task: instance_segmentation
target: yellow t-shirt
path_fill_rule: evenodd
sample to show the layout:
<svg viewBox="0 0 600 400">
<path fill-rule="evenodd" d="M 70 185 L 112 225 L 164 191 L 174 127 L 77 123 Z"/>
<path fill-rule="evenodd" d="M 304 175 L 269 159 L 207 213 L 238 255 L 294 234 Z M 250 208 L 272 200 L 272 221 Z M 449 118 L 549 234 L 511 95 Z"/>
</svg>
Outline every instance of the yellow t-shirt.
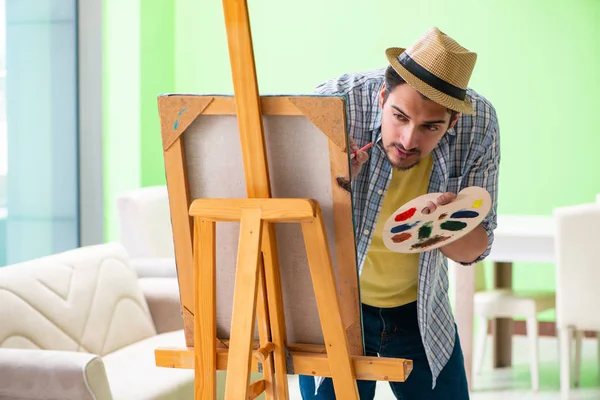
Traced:
<svg viewBox="0 0 600 400">
<path fill-rule="evenodd" d="M 382 207 L 365 260 L 360 279 L 361 302 L 376 307 L 387 308 L 400 306 L 415 301 L 417 297 L 417 289 L 419 258 L 419 253 L 403 254 L 392 252 L 385 247 L 382 236 L 383 227 L 387 219 L 402 205 L 427 192 L 429 177 L 433 162 L 430 154 L 416 166 L 408 170 L 402 171 L 393 169 L 391 182 L 383 200 Z"/>
</svg>

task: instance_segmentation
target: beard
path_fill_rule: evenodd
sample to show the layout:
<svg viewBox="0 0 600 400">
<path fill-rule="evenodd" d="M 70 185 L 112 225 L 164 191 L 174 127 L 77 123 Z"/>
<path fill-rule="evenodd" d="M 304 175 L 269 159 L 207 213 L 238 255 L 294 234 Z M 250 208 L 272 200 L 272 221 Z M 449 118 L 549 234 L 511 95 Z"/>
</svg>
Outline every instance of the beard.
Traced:
<svg viewBox="0 0 600 400">
<path fill-rule="evenodd" d="M 421 160 L 420 153 L 422 152 L 418 149 L 416 149 L 409 151 L 404 148 L 403 145 L 398 142 L 394 142 L 387 146 L 386 147 L 386 155 L 388 160 L 393 168 L 400 171 L 405 171 L 417 166 Z M 415 155 L 417 156 L 416 160 L 409 163 L 407 159 L 403 159 L 404 162 L 394 162 L 391 158 L 389 152 L 395 151 L 396 147 L 402 151 L 410 155 Z"/>
</svg>

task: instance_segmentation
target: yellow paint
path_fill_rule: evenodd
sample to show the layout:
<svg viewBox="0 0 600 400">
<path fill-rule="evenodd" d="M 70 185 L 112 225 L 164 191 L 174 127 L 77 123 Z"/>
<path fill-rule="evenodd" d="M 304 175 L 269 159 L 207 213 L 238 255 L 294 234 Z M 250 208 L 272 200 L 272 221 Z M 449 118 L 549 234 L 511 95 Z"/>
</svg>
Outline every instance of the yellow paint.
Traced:
<svg viewBox="0 0 600 400">
<path fill-rule="evenodd" d="M 481 199 L 474 201 L 472 205 L 473 208 L 478 208 L 482 206 L 483 200 Z"/>
</svg>

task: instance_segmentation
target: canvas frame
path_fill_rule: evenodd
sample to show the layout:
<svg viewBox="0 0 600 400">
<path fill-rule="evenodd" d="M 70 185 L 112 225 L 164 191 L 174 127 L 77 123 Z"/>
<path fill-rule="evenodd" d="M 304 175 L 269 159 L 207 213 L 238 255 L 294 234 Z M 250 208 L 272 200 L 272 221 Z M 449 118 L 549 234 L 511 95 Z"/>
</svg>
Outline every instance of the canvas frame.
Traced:
<svg viewBox="0 0 600 400">
<path fill-rule="evenodd" d="M 341 96 L 320 96 L 316 95 L 294 96 L 259 96 L 262 116 L 306 116 L 327 138 L 327 149 L 318 149 L 326 152 L 329 157 L 333 214 L 336 236 L 335 254 L 337 261 L 337 276 L 339 300 L 343 323 L 348 341 L 350 354 L 363 355 L 362 328 L 360 314 L 359 288 L 357 269 L 351 194 L 337 184 L 337 177 L 350 177 L 347 144 L 345 98 Z M 171 94 L 158 97 L 158 102 L 165 169 L 168 192 L 181 306 L 187 347 L 194 347 L 194 320 L 193 222 L 189 215 L 189 209 L 193 199 L 191 195 L 186 161 L 185 132 L 200 116 L 215 115 L 236 115 L 236 104 L 233 96 L 219 95 L 201 95 Z M 242 152 L 247 152 L 246 146 L 242 142 Z M 245 168 L 245 163 L 240 159 L 240 167 Z M 252 172 L 244 169 L 246 177 Z"/>
</svg>

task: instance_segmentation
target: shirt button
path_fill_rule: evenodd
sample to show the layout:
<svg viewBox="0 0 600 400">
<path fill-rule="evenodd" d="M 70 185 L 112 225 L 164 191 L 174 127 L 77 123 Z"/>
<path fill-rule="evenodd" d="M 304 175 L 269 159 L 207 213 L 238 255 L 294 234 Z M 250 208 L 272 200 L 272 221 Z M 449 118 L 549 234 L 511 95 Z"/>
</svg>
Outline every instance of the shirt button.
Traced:
<svg viewBox="0 0 600 400">
<path fill-rule="evenodd" d="M 364 235 L 368 235 L 369 234 L 369 230 L 366 229 L 363 231 Z"/>
<path fill-rule="evenodd" d="M 383 190 L 379 189 L 381 190 L 378 190 L 378 194 L 381 195 L 383 194 Z"/>
</svg>

